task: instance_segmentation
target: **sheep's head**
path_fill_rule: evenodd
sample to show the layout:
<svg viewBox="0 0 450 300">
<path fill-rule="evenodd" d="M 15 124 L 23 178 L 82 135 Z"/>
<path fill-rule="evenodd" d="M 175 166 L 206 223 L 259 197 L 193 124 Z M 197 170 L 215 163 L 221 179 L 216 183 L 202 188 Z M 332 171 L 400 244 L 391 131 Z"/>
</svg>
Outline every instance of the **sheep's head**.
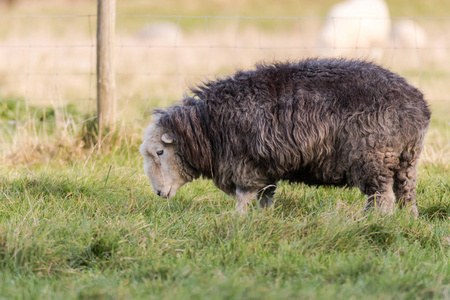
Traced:
<svg viewBox="0 0 450 300">
<path fill-rule="evenodd" d="M 165 198 L 172 198 L 180 187 L 190 181 L 182 176 L 182 162 L 180 157 L 176 151 L 176 144 L 173 135 L 165 130 L 160 125 L 152 124 L 146 130 L 144 140 L 140 148 L 140 151 L 144 159 L 144 170 L 150 181 L 154 192 L 159 196 Z"/>
</svg>

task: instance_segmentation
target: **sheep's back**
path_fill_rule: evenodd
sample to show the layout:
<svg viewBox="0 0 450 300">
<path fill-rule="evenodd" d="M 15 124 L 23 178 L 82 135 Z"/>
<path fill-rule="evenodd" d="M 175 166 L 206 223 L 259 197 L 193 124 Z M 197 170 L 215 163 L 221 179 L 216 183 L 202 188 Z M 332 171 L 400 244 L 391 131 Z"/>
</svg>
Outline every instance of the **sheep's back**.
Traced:
<svg viewBox="0 0 450 300">
<path fill-rule="evenodd" d="M 259 65 L 255 70 L 238 72 L 233 76 L 209 82 L 192 91 L 204 103 L 208 122 L 207 126 L 215 159 L 242 162 L 258 167 L 264 165 L 274 177 L 308 165 L 324 163 L 335 158 L 343 144 L 348 143 L 348 139 L 357 139 L 371 131 L 378 136 L 385 137 L 394 143 L 398 142 L 398 136 L 406 133 L 412 135 L 428 126 L 430 113 L 421 93 L 409 84 L 401 77 L 387 70 L 368 62 L 331 59 L 312 59 L 294 63 L 281 63 L 270 65 Z"/>
</svg>

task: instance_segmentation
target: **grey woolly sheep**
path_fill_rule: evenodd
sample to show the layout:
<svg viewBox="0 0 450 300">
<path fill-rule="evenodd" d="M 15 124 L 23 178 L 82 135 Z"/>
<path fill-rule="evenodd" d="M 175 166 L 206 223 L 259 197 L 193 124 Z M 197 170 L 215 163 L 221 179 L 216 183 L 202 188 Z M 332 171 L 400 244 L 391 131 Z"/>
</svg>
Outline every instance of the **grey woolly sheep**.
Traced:
<svg viewBox="0 0 450 300">
<path fill-rule="evenodd" d="M 421 92 L 406 82 L 404 78 L 369 62 L 338 59 L 309 59 L 303 61 L 266 65 L 262 64 L 249 71 L 240 71 L 229 77 L 208 82 L 199 87 L 192 89 L 193 97 L 185 97 L 180 105 L 155 110 L 155 123 L 147 128 L 140 150 L 144 158 L 144 169 L 156 193 L 161 197 L 172 198 L 179 187 L 200 176 L 212 179 L 219 189 L 237 198 L 237 211 L 245 212 L 251 199 L 257 197 L 260 207 L 270 206 L 278 181 L 284 180 L 315 185 L 328 185 L 356 187 L 368 196 L 366 209 L 375 206 L 383 212 L 391 212 L 396 204 L 400 207 L 406 206 L 417 217 L 415 186 L 416 167 L 430 119 L 430 112 Z"/>
</svg>

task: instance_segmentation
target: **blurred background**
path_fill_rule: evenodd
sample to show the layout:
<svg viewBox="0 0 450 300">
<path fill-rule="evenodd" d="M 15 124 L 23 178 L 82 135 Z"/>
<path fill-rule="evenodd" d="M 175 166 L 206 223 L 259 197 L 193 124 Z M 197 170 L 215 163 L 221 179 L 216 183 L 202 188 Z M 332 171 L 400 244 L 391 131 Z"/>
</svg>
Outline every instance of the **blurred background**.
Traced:
<svg viewBox="0 0 450 300">
<path fill-rule="evenodd" d="M 428 101 L 442 114 L 450 114 L 450 0 L 390 0 L 318 0 L 314 1 L 300 0 L 271 1 L 251 0 L 187 0 L 181 1 L 117 0 L 115 60 L 118 112 L 118 119 L 122 126 L 133 124 L 147 124 L 152 121 L 149 113 L 153 107 L 162 107 L 176 103 L 189 88 L 204 81 L 233 73 L 237 69 L 246 69 L 261 61 L 297 60 L 309 57 L 340 57 L 361 58 L 371 60 L 400 74 L 423 91 Z M 77 128 L 96 115 L 96 42 L 97 0 L 0 0 L 0 127 L 3 133 L 0 143 L 19 142 L 18 128 L 25 125 L 37 135 L 69 127 Z M 441 124 L 448 129 L 448 120 Z M 448 144 L 448 137 L 442 142 Z"/>
</svg>

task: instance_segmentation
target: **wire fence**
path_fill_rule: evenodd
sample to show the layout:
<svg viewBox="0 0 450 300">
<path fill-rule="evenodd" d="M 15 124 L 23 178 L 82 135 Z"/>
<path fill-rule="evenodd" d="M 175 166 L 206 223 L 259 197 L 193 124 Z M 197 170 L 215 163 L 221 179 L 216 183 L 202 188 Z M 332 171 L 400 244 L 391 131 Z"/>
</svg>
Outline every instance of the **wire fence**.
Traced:
<svg viewBox="0 0 450 300">
<path fill-rule="evenodd" d="M 361 19 L 348 19 L 359 29 L 355 41 L 344 44 L 336 44 L 344 37 L 336 35 L 330 45 L 320 40 L 327 19 L 319 17 L 250 17 L 131 15 L 118 15 L 116 29 L 116 78 L 119 118 L 126 120 L 145 119 L 145 112 L 156 106 L 166 106 L 174 103 L 192 86 L 207 80 L 233 73 L 237 69 L 246 69 L 261 61 L 292 60 L 318 56 L 338 56 L 364 58 L 374 61 L 398 73 L 423 90 L 429 102 L 450 102 L 450 18 L 393 18 L 382 20 L 390 23 L 390 34 L 378 44 L 360 44 L 364 34 Z M 30 107 L 60 109 L 69 114 L 76 111 L 81 115 L 96 113 L 96 15 L 0 15 L 0 122 L 20 122 L 20 110 L 10 103 L 19 103 L 29 111 Z M 50 121 L 49 117 L 38 117 L 36 121 Z"/>
</svg>

